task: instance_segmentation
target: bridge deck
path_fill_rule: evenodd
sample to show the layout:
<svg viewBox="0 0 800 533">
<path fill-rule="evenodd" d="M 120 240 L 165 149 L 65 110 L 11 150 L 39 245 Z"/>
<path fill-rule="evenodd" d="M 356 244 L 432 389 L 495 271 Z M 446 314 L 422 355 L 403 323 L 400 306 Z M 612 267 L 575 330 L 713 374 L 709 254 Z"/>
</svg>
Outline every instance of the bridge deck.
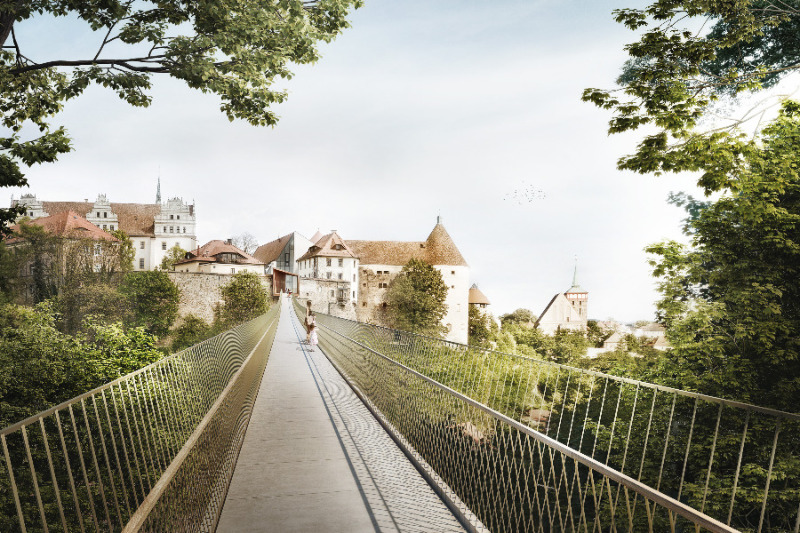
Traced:
<svg viewBox="0 0 800 533">
<path fill-rule="evenodd" d="M 464 530 L 319 350 L 309 353 L 299 341 L 305 334 L 289 306 L 284 303 L 276 337 L 218 527 L 218 532 L 348 532 L 455 532 Z"/>
</svg>

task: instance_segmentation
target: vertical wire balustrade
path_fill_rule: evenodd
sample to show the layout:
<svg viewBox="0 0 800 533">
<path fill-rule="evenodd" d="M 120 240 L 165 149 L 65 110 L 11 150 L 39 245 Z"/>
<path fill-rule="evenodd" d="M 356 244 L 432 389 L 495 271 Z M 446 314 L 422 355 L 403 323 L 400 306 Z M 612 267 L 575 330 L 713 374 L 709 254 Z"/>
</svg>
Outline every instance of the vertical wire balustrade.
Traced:
<svg viewBox="0 0 800 533">
<path fill-rule="evenodd" d="M 320 344 L 339 367 L 458 494 L 493 531 L 585 531 L 614 524 L 618 531 L 679 531 L 692 521 L 625 484 L 595 470 L 593 465 L 606 467 L 725 525 L 745 532 L 798 533 L 800 529 L 800 415 L 764 408 L 525 357 L 500 353 L 319 314 Z M 554 448 L 550 440 L 563 444 L 567 449 Z M 295 310 L 302 316 L 303 310 L 296 301 Z"/>
<path fill-rule="evenodd" d="M 214 531 L 238 454 L 276 330 L 279 306 L 274 306 L 267 314 L 13 425 L 0 431 L 0 528 L 1 532 Z"/>
</svg>

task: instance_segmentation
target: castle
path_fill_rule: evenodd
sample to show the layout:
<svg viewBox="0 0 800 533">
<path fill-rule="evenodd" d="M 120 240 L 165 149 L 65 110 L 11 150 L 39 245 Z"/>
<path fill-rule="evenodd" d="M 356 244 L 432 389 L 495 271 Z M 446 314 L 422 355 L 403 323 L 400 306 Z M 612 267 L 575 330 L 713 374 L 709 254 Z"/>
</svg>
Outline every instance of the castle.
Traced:
<svg viewBox="0 0 800 533">
<path fill-rule="evenodd" d="M 131 238 L 135 251 L 134 270 L 152 270 L 158 267 L 170 248 L 176 245 L 187 251 L 197 249 L 196 226 L 196 213 L 194 204 L 187 204 L 180 198 L 172 198 L 165 202 L 161 203 L 160 182 L 154 204 L 124 203 L 111 203 L 105 194 L 100 194 L 93 203 L 86 200 L 82 202 L 56 202 L 39 200 L 35 194 L 23 194 L 19 200 L 12 200 L 12 207 L 24 206 L 25 210 L 23 216 L 35 219 L 72 211 L 82 216 L 89 222 L 107 232 L 122 230 Z"/>
</svg>

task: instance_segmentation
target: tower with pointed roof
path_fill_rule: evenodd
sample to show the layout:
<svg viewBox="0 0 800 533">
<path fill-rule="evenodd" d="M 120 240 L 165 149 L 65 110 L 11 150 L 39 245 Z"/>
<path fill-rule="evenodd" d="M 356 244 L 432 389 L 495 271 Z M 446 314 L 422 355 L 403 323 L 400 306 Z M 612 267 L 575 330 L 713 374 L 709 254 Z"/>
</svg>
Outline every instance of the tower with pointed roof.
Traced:
<svg viewBox="0 0 800 533">
<path fill-rule="evenodd" d="M 556 294 L 550 301 L 536 322 L 536 326 L 545 333 L 552 334 L 560 330 L 586 331 L 588 319 L 588 292 L 579 286 L 577 279 L 577 262 L 576 260 L 571 287 L 563 293 Z"/>
<path fill-rule="evenodd" d="M 438 216 L 434 228 L 425 241 L 370 241 L 348 240 L 347 244 L 360 261 L 358 281 L 358 297 L 356 305 L 356 314 L 359 321 L 377 323 L 381 324 L 385 315 L 385 297 L 389 284 L 398 274 L 410 259 L 419 259 L 425 261 L 439 271 L 448 288 L 446 300 L 447 312 L 441 323 L 449 330 L 445 339 L 466 344 L 468 340 L 469 289 L 470 268 Z"/>
<path fill-rule="evenodd" d="M 579 318 L 583 321 L 588 321 L 588 292 L 582 288 L 580 286 L 577 280 L 577 259 L 576 259 L 574 268 L 572 284 L 570 288 L 564 293 L 564 295 L 578 315 Z"/>
<path fill-rule="evenodd" d="M 161 203 L 161 198 L 160 179 L 160 175 L 158 178 L 157 184 L 156 203 L 159 204 Z"/>
</svg>

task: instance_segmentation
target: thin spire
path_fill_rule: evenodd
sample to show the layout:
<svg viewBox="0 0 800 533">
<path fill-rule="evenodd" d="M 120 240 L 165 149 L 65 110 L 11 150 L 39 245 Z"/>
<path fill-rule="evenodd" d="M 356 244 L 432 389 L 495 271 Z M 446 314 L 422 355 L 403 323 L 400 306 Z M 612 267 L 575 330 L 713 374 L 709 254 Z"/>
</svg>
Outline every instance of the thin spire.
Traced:
<svg viewBox="0 0 800 533">
<path fill-rule="evenodd" d="M 578 286 L 577 279 L 577 256 L 575 256 L 574 261 L 574 269 L 572 285 L 574 287 Z"/>
<path fill-rule="evenodd" d="M 157 186 L 156 203 L 159 204 L 161 203 L 161 197 L 160 178 L 160 169 L 159 171 L 158 182 Z"/>
</svg>

